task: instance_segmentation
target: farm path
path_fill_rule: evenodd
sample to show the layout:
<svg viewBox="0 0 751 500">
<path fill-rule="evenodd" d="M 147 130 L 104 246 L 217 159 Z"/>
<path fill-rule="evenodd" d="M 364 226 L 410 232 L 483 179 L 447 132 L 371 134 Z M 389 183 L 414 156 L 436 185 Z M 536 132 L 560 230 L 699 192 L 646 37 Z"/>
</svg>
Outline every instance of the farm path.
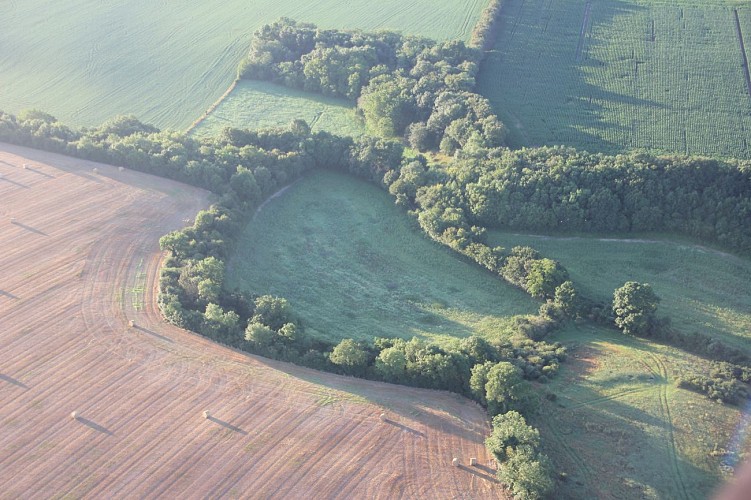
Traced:
<svg viewBox="0 0 751 500">
<path fill-rule="evenodd" d="M 155 302 L 160 256 L 157 240 L 162 235 L 181 226 L 210 202 L 208 192 L 152 176 L 16 146 L 0 144 L 0 441 L 0 498 L 41 497 L 178 497 L 183 498 L 248 496 L 276 498 L 325 497 L 362 497 L 498 498 L 504 491 L 491 480 L 450 465 L 452 457 L 488 459 L 483 442 L 490 428 L 481 407 L 453 394 L 381 384 L 318 372 L 233 351 L 163 322 Z"/>
</svg>

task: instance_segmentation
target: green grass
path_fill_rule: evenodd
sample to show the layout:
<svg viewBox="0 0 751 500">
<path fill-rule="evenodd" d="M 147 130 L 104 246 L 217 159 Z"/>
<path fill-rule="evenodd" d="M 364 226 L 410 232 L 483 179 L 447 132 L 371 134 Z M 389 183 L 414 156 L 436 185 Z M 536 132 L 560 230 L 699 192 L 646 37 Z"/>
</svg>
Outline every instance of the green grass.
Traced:
<svg viewBox="0 0 751 500">
<path fill-rule="evenodd" d="M 452 252 L 426 239 L 419 230 L 412 227 L 407 216 L 395 206 L 389 195 L 372 185 L 345 175 L 326 171 L 317 171 L 294 184 L 285 192 L 265 205 L 244 231 L 228 268 L 228 288 L 239 287 L 258 294 L 272 293 L 288 299 L 310 333 L 317 337 L 336 342 L 341 338 L 370 339 L 379 336 L 410 338 L 415 335 L 440 341 L 477 333 L 492 338 L 505 332 L 512 315 L 534 313 L 539 305 L 522 292 L 476 266 L 458 259 Z"/>
<path fill-rule="evenodd" d="M 302 118 L 310 125 L 313 131 L 323 130 L 334 134 L 348 136 L 358 136 L 365 133 L 364 125 L 356 118 L 354 107 L 345 100 L 326 97 L 291 89 L 268 82 L 241 80 L 226 99 L 204 120 L 192 131 L 193 135 L 200 137 L 216 135 L 225 127 L 258 129 L 262 128 L 287 126 L 293 119 Z"/>
<path fill-rule="evenodd" d="M 569 349 L 569 357 L 558 375 L 539 389 L 557 394 L 555 403 L 544 399 L 540 410 L 532 419 L 533 425 L 539 426 L 545 449 L 559 472 L 567 472 L 568 481 L 558 481 L 555 498 L 581 498 L 585 490 L 588 498 L 707 498 L 722 479 L 720 456 L 712 456 L 713 451 L 726 449 L 740 416 L 739 408 L 712 402 L 703 396 L 674 386 L 675 376 L 685 368 L 705 370 L 707 362 L 675 349 L 624 336 L 615 331 L 596 327 L 574 325 L 555 334 L 551 340 L 562 341 Z M 751 452 L 751 443 L 746 442 L 744 452 Z"/>
<path fill-rule="evenodd" d="M 504 4 L 496 47 L 484 64 L 478 78 L 480 91 L 491 100 L 500 117 L 510 127 L 510 141 L 513 146 L 563 144 L 594 151 L 612 152 L 636 148 L 660 151 L 751 158 L 751 147 L 747 139 L 751 126 L 751 102 L 741 64 L 742 58 L 732 10 L 737 7 L 747 53 L 751 57 L 751 10 L 746 2 L 682 0 L 668 1 L 629 0 L 508 0 Z"/>
<path fill-rule="evenodd" d="M 737 347 L 751 352 L 751 261 L 687 243 L 661 239 L 645 241 L 590 237 L 553 237 L 522 235 L 492 231 L 490 237 L 493 243 L 510 248 L 516 245 L 530 245 L 548 257 L 558 260 L 568 269 L 572 279 L 585 295 L 611 303 L 614 289 L 631 280 L 650 283 L 662 300 L 658 308 L 658 315 L 670 317 L 675 328 L 686 333 L 697 332 L 717 337 Z"/>
<path fill-rule="evenodd" d="M 185 129 L 222 95 L 233 80 L 238 63 L 247 51 L 252 33 L 263 25 L 284 16 L 318 24 L 323 28 L 378 30 L 389 29 L 441 39 L 467 39 L 485 4 L 485 0 L 469 0 L 465 2 L 422 0 L 411 1 L 385 0 L 374 3 L 367 0 L 319 0 L 304 2 L 289 0 L 160 1 L 144 0 L 121 2 L 94 0 L 13 0 L 1 3 L 0 28 L 0 109 L 16 113 L 25 108 L 39 108 L 72 125 L 95 126 L 118 114 L 134 114 L 142 120 L 164 128 Z"/>
</svg>

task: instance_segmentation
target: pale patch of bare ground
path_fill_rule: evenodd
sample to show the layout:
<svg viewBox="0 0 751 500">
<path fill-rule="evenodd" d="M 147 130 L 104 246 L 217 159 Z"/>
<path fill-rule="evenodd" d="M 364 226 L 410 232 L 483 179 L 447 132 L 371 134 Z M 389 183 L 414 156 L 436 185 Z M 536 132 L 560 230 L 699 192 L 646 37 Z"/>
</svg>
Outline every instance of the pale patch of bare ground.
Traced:
<svg viewBox="0 0 751 500">
<path fill-rule="evenodd" d="M 267 360 L 222 347 L 196 335 L 164 323 L 155 303 L 160 259 L 158 237 L 182 226 L 209 202 L 208 192 L 152 176 L 16 146 L 0 144 L 0 435 L 0 498 L 56 497 L 254 497 L 483 498 L 504 496 L 504 489 L 494 481 L 483 441 L 490 428 L 482 409 L 457 395 L 345 378 Z M 451 467 L 453 456 L 468 464 L 470 457 L 478 457 L 480 467 Z"/>
</svg>

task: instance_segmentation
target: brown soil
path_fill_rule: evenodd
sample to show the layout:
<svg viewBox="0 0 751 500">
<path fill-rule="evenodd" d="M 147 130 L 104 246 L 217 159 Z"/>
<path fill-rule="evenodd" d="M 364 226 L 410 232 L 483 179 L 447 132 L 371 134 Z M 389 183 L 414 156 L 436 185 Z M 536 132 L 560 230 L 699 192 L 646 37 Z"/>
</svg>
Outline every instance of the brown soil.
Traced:
<svg viewBox="0 0 751 500">
<path fill-rule="evenodd" d="M 488 467 L 450 467 L 453 456 L 465 463 L 476 456 L 482 465 L 490 463 L 482 442 L 490 429 L 482 409 L 467 400 L 449 393 L 414 389 L 330 375 L 236 352 L 163 322 L 154 302 L 160 255 L 158 237 L 181 226 L 209 203 L 207 192 L 152 176 L 15 146 L 0 145 L 0 324 L 0 498 L 41 497 L 264 497 L 474 498 L 503 496 Z"/>
</svg>

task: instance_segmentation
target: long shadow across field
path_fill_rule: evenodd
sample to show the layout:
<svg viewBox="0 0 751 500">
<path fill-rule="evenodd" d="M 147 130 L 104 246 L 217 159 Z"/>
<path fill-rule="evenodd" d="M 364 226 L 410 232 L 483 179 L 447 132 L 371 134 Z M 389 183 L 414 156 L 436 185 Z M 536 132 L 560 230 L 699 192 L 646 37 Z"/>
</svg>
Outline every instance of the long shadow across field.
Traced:
<svg viewBox="0 0 751 500">
<path fill-rule="evenodd" d="M 610 24 L 619 16 L 645 9 L 644 7 L 621 1 L 609 1 L 606 10 L 591 1 L 569 2 L 567 15 L 561 16 L 554 9 L 561 8 L 560 4 L 541 0 L 532 1 L 512 0 L 504 3 L 495 47 L 488 54 L 478 73 L 478 86 L 481 93 L 489 98 L 500 118 L 509 128 L 508 144 L 514 147 L 564 144 L 599 151 L 616 151 L 625 146 L 605 139 L 605 130 L 625 131 L 631 127 L 602 119 L 606 106 L 611 103 L 658 108 L 662 105 L 652 101 L 609 90 L 589 84 L 581 67 L 598 68 L 609 62 L 596 60 L 591 54 L 598 41 L 590 34 L 595 9 L 597 23 Z M 535 78 L 514 84 L 504 79 L 509 70 L 512 58 L 521 59 Z M 529 36 L 530 29 L 536 33 L 535 38 L 541 45 L 514 43 L 518 36 Z M 580 34 L 575 39 L 570 36 L 575 30 Z M 584 127 L 598 131 L 594 133 L 584 131 Z M 557 43 L 545 44 L 546 40 L 557 40 Z"/>
</svg>

